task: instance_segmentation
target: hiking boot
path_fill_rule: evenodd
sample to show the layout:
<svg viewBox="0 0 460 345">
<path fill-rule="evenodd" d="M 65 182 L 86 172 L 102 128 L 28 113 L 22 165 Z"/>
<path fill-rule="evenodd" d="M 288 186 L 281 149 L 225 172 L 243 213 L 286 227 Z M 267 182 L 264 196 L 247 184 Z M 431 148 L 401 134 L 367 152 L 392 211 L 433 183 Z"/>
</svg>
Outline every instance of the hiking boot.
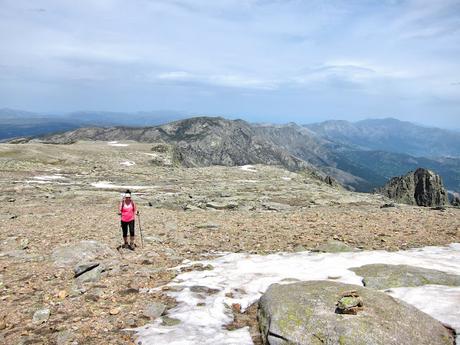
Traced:
<svg viewBox="0 0 460 345">
<path fill-rule="evenodd" d="M 129 244 L 127 248 L 133 251 L 135 250 L 135 245 L 133 244 Z"/>
<path fill-rule="evenodd" d="M 129 248 L 129 244 L 127 243 L 125 243 L 120 247 L 125 249 L 128 248 Z"/>
</svg>

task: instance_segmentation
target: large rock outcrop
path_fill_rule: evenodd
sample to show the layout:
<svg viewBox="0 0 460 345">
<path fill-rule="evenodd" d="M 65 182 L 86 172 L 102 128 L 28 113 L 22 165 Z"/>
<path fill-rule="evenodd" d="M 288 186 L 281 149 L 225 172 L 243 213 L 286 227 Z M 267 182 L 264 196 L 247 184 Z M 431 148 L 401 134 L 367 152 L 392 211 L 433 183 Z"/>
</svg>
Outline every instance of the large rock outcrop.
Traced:
<svg viewBox="0 0 460 345">
<path fill-rule="evenodd" d="M 452 197 L 451 203 L 453 205 L 451 206 L 460 207 L 460 194 L 458 193 L 454 193 Z"/>
<path fill-rule="evenodd" d="M 258 319 L 265 345 L 347 344 L 360 345 L 401 345 L 441 345 L 454 344 L 453 336 L 441 323 L 417 309 L 382 292 L 358 286 L 327 281 L 311 281 L 284 285 L 272 284 L 259 301 Z M 349 300 L 343 296 L 352 293 L 359 302 L 353 309 L 356 314 L 344 314 L 338 312 L 340 306 Z"/>
<path fill-rule="evenodd" d="M 433 207 L 442 206 L 448 204 L 448 197 L 442 181 L 441 177 L 432 171 L 423 168 L 419 168 L 414 172 L 410 172 L 406 175 L 392 178 L 384 187 L 378 190 L 378 192 L 398 202 L 413 205 Z"/>
</svg>

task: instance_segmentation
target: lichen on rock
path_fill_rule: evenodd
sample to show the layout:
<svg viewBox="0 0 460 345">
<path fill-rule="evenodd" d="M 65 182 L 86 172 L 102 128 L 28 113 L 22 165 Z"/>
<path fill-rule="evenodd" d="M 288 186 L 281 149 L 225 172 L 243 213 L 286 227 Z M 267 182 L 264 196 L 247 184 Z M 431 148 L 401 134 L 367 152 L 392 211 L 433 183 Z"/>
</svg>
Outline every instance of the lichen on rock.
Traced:
<svg viewBox="0 0 460 345">
<path fill-rule="evenodd" d="M 451 334 L 441 323 L 415 308 L 384 293 L 375 290 L 357 286 L 327 281 L 310 281 L 283 285 L 273 283 L 259 301 L 258 318 L 264 344 L 269 345 L 343 344 L 364 345 L 394 345 L 398 344 L 413 345 L 440 345 L 453 344 L 453 339 Z M 337 300 L 345 308 L 360 308 L 359 312 L 355 315 L 336 313 Z M 343 293 L 348 290 L 354 293 Z"/>
</svg>

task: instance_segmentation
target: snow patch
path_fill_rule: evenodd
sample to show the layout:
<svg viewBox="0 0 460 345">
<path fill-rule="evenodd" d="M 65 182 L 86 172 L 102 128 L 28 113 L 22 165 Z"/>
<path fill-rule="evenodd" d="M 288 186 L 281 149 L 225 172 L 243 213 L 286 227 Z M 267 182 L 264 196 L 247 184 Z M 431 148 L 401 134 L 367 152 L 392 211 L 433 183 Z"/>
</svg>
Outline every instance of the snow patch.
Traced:
<svg viewBox="0 0 460 345">
<path fill-rule="evenodd" d="M 121 162 L 120 165 L 131 166 L 135 165 L 136 163 L 132 161 L 123 161 L 125 162 Z"/>
<path fill-rule="evenodd" d="M 339 278 L 334 280 L 351 284 L 362 285 L 361 278 L 348 268 L 377 263 L 396 264 L 403 264 L 439 270 L 460 275 L 460 244 L 453 244 L 447 247 L 428 247 L 399 252 L 369 251 L 336 254 L 304 252 L 300 253 L 281 253 L 265 256 L 236 253 L 227 254 L 213 260 L 200 261 L 204 265 L 213 265 L 213 270 L 185 272 L 179 275 L 167 286 L 177 287 L 167 292 L 169 296 L 176 299 L 179 304 L 168 312 L 168 316 L 178 319 L 182 322 L 175 326 L 162 326 L 159 320 L 154 323 L 137 329 L 138 340 L 143 344 L 168 345 L 199 344 L 246 345 L 253 345 L 249 334 L 249 330 L 245 328 L 234 331 L 227 331 L 224 326 L 232 321 L 233 317 L 230 306 L 235 303 L 241 304 L 243 310 L 258 300 L 272 283 L 287 283 L 296 280 L 326 280 L 330 277 Z M 436 301 L 436 306 L 426 306 L 424 311 L 432 316 L 451 325 L 460 333 L 460 317 L 458 309 L 459 288 L 447 287 L 427 287 L 417 288 L 392 289 L 393 295 L 417 306 L 422 306 L 422 294 L 429 293 Z M 211 295 L 195 294 L 190 288 L 194 286 L 205 286 L 220 291 Z M 233 293 L 233 298 L 226 297 L 226 293 Z"/>
<path fill-rule="evenodd" d="M 64 179 L 66 178 L 60 174 L 55 174 L 53 175 L 45 175 L 32 177 L 35 179 L 41 181 L 50 181 Z"/>
<path fill-rule="evenodd" d="M 156 187 L 150 186 L 134 186 L 120 185 L 116 185 L 108 181 L 100 181 L 92 183 L 90 185 L 96 188 L 111 189 L 145 189 L 154 188 Z"/>
<path fill-rule="evenodd" d="M 238 167 L 242 170 L 246 171 L 257 172 L 256 168 L 252 165 L 246 165 Z"/>
<path fill-rule="evenodd" d="M 282 180 L 288 181 L 292 180 L 292 178 L 285 176 L 281 177 Z"/>
<path fill-rule="evenodd" d="M 17 181 L 13 181 L 16 183 L 20 183 L 23 182 L 29 184 L 57 184 L 64 185 L 73 184 L 69 182 L 61 182 L 63 181 L 61 180 L 66 180 L 68 181 L 68 178 L 63 176 L 60 174 L 56 174 L 52 175 L 46 175 L 34 176 L 32 180 Z"/>
<path fill-rule="evenodd" d="M 125 144 L 119 143 L 116 141 L 110 141 L 112 142 L 108 142 L 109 147 L 110 146 L 119 147 L 125 147 L 129 146 L 129 144 Z"/>
<path fill-rule="evenodd" d="M 36 180 L 35 180 L 26 180 L 22 181 L 14 181 L 15 183 L 19 183 L 23 182 L 27 184 L 50 184 L 54 182 L 50 181 Z"/>
</svg>

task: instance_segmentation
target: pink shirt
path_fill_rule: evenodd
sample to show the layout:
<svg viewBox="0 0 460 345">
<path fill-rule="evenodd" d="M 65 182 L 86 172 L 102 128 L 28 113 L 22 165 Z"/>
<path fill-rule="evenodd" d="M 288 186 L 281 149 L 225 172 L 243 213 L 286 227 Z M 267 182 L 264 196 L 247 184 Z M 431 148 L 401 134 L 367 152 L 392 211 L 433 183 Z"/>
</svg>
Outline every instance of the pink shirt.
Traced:
<svg viewBox="0 0 460 345">
<path fill-rule="evenodd" d="M 135 216 L 136 207 L 132 201 L 131 202 L 129 205 L 127 204 L 123 201 L 121 204 L 120 202 L 120 207 L 119 209 L 121 213 L 121 221 L 126 222 L 130 222 L 130 221 L 134 220 Z"/>
</svg>

